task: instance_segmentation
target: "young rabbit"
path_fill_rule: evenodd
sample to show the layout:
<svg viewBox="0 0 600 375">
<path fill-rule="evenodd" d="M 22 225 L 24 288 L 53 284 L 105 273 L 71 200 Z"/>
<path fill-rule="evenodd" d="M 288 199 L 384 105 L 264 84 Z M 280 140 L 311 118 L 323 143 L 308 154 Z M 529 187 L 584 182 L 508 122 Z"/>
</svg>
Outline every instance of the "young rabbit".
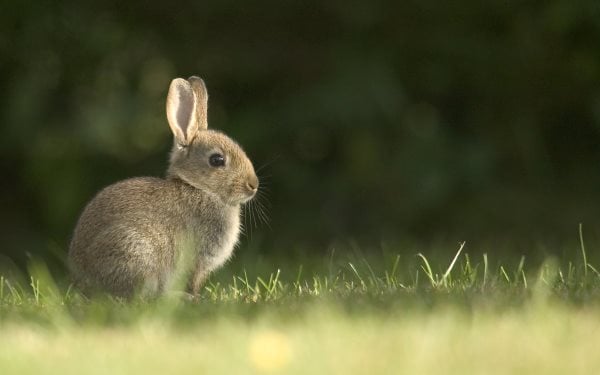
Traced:
<svg viewBox="0 0 600 375">
<path fill-rule="evenodd" d="M 147 177 L 133 178 L 116 183 L 103 189 L 87 205 L 77 223 L 69 250 L 69 258 L 74 282 L 83 292 L 104 291 L 116 296 L 130 297 L 137 293 L 147 296 L 157 296 L 178 282 L 186 283 L 191 293 L 196 294 L 210 272 L 218 268 L 230 257 L 237 242 L 240 229 L 240 206 L 253 198 L 257 191 L 259 182 L 251 162 L 238 144 L 222 133 L 207 129 L 207 105 L 208 95 L 203 80 L 192 76 L 188 80 L 177 78 L 171 82 L 166 103 L 167 118 L 174 137 L 174 145 L 172 150 L 166 179 Z"/>
</svg>

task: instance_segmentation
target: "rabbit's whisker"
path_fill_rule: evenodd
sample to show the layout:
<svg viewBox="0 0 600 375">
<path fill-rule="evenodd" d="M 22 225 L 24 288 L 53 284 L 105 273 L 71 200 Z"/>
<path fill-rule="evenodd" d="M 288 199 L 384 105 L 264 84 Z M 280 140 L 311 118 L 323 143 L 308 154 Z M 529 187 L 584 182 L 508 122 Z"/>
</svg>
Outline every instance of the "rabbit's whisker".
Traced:
<svg viewBox="0 0 600 375">
<path fill-rule="evenodd" d="M 272 164 L 276 161 L 281 157 L 281 154 L 277 155 L 274 158 L 260 166 L 256 171 L 257 174 L 263 169 L 268 166 Z"/>
</svg>

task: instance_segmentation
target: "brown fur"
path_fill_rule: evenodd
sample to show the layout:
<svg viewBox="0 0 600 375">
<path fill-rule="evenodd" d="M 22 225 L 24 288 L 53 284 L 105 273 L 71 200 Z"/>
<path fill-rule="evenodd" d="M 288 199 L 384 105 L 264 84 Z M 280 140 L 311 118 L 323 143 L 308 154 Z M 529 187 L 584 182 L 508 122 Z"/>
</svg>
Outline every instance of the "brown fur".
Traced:
<svg viewBox="0 0 600 375">
<path fill-rule="evenodd" d="M 252 199 L 258 187 L 258 181 L 252 164 L 239 145 L 222 133 L 206 129 L 207 95 L 203 80 L 192 76 L 189 81 L 173 79 L 167 100 L 167 116 L 175 138 L 166 179 L 147 177 L 133 178 L 116 183 L 100 191 L 85 208 L 76 226 L 69 251 L 71 268 L 75 284 L 86 292 L 98 290 L 118 296 L 130 297 L 137 292 L 152 296 L 158 295 L 169 289 L 177 289 L 180 283 L 187 284 L 190 292 L 197 293 L 210 272 L 221 266 L 230 256 L 237 241 L 240 225 L 240 205 Z M 224 167 L 211 167 L 208 160 L 214 152 L 224 155 L 226 162 Z"/>
</svg>

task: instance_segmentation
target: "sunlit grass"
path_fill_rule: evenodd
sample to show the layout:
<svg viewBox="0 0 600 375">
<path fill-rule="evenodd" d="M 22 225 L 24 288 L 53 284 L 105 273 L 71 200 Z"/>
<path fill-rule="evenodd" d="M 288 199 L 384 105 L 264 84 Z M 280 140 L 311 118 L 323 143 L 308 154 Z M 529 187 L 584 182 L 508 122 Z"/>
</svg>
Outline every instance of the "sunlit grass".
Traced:
<svg viewBox="0 0 600 375">
<path fill-rule="evenodd" d="M 170 373 L 184 374 L 201 373 L 342 373 L 356 374 L 403 373 L 435 374 L 470 373 L 501 374 L 511 373 L 554 374 L 594 374 L 600 367 L 600 357 L 596 354 L 599 330 L 598 309 L 569 307 L 551 304 L 533 304 L 524 308 L 510 309 L 500 313 L 483 309 L 472 311 L 447 306 L 428 311 L 398 310 L 390 314 L 349 314 L 335 305 L 319 304 L 293 317 L 265 313 L 251 320 L 231 315 L 201 319 L 185 329 L 172 326 L 157 316 L 141 318 L 126 327 L 61 326 L 53 329 L 14 323 L 3 326 L 0 344 L 0 362 L 2 373 L 34 374 L 71 373 L 101 374 Z"/>
<path fill-rule="evenodd" d="M 121 373 L 328 373 L 417 373 L 421 374 L 458 373 L 595 373 L 600 367 L 600 357 L 596 356 L 600 325 L 600 273 L 590 264 L 582 241 L 578 260 L 563 262 L 551 258 L 531 270 L 523 258 L 512 265 L 493 265 L 487 254 L 473 259 L 461 244 L 452 258 L 440 260 L 419 253 L 411 264 L 399 256 L 389 256 L 381 261 L 352 256 L 340 256 L 323 268 L 288 264 L 261 275 L 249 270 L 227 275 L 225 269 L 207 284 L 198 299 L 190 301 L 175 293 L 154 301 L 134 300 L 129 302 L 108 298 L 85 299 L 67 286 L 58 286 L 42 263 L 33 263 L 24 282 L 0 276 L 0 373 L 38 374 Z"/>
</svg>

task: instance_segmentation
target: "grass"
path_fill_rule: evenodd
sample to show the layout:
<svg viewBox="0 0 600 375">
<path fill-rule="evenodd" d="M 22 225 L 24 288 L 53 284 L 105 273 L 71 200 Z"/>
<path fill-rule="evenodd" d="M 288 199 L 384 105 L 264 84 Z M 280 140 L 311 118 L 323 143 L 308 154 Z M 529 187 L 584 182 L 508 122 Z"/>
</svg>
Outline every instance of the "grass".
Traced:
<svg viewBox="0 0 600 375">
<path fill-rule="evenodd" d="M 600 273 L 588 260 L 581 231 L 581 255 L 577 261 L 563 262 L 551 258 L 531 270 L 523 257 L 513 264 L 494 264 L 486 254 L 473 260 L 461 243 L 453 258 L 442 261 L 420 254 L 408 261 L 396 255 L 373 259 L 349 255 L 331 257 L 317 264 L 287 265 L 262 274 L 224 269 L 206 285 L 199 300 L 190 302 L 173 295 L 154 301 L 136 300 L 128 303 L 110 298 L 86 300 L 67 286 L 57 285 L 43 264 L 32 264 L 26 281 L 0 277 L 0 374 L 157 373 L 336 373 L 417 373 L 421 374 L 484 373 L 510 373 L 579 374 L 598 373 L 600 366 L 597 348 L 600 327 Z"/>
</svg>

